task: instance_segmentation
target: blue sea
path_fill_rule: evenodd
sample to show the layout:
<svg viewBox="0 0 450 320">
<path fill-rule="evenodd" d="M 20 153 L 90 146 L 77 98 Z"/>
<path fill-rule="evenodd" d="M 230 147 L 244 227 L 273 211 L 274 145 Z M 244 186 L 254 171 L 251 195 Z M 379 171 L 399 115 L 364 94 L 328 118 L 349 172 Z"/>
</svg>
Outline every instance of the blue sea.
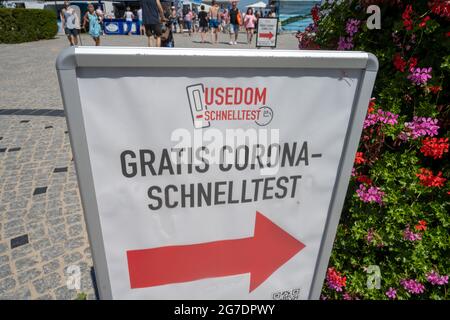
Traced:
<svg viewBox="0 0 450 320">
<path fill-rule="evenodd" d="M 291 17 L 297 16 L 301 15 L 302 16 L 308 15 L 308 17 L 302 20 L 297 21 L 290 24 L 282 27 L 282 31 L 299 31 L 297 30 L 303 31 L 308 25 L 312 23 L 312 19 L 310 15 L 310 11 L 312 7 L 316 4 L 320 4 L 322 1 L 280 1 L 279 13 L 279 17 L 281 21 L 282 21 Z"/>
</svg>

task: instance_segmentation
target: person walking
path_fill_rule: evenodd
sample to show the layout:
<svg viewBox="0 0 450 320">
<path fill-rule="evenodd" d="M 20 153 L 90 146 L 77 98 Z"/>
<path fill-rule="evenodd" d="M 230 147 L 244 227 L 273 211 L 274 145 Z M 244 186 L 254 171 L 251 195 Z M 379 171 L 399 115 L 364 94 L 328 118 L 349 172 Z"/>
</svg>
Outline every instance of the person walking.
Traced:
<svg viewBox="0 0 450 320">
<path fill-rule="evenodd" d="M 89 34 L 93 39 L 95 43 L 96 46 L 99 46 L 100 44 L 101 27 L 100 23 L 102 19 L 97 13 L 94 8 L 93 4 L 88 4 L 87 10 L 88 8 L 88 10 L 85 14 L 83 21 L 83 29 L 87 30 L 86 29 L 86 25 L 89 24 Z"/>
<path fill-rule="evenodd" d="M 140 35 L 144 35 L 145 31 L 143 23 L 142 10 L 142 8 L 139 8 L 137 11 L 138 20 L 139 24 L 139 33 Z"/>
<path fill-rule="evenodd" d="M 141 6 L 143 10 L 143 21 L 147 37 L 148 37 L 148 46 L 151 47 L 152 45 L 152 36 L 155 40 L 155 47 L 161 47 L 161 38 L 162 32 L 161 23 L 168 20 L 164 17 L 164 12 L 160 0 L 141 0 Z"/>
<path fill-rule="evenodd" d="M 172 6 L 171 8 L 171 12 L 169 18 L 170 23 L 172 31 L 172 32 L 177 33 L 177 29 L 178 21 L 177 11 L 175 7 L 176 6 Z"/>
<path fill-rule="evenodd" d="M 211 29 L 211 43 L 216 44 L 218 43 L 219 26 L 219 22 L 220 18 L 219 13 L 220 7 L 215 0 L 212 0 L 212 5 L 209 10 L 208 14 L 209 18 L 209 26 Z"/>
<path fill-rule="evenodd" d="M 229 18 L 230 22 L 229 26 L 230 30 L 229 29 L 230 35 L 230 40 L 229 44 L 232 45 L 236 45 L 237 43 L 239 28 L 242 22 L 242 17 L 238 8 L 237 7 L 237 2 L 233 0 L 231 9 L 229 11 Z"/>
<path fill-rule="evenodd" d="M 133 13 L 131 11 L 130 7 L 127 7 L 123 18 L 125 19 L 127 28 L 127 34 L 130 35 L 132 34 L 132 22 L 134 18 L 135 18 Z"/>
<path fill-rule="evenodd" d="M 255 26 L 257 19 L 253 12 L 253 10 L 252 8 L 248 8 L 244 17 L 244 26 L 246 30 L 247 36 L 247 43 L 250 44 L 252 43 L 253 34 L 255 29 Z"/>
<path fill-rule="evenodd" d="M 76 20 L 77 20 L 76 14 L 74 9 L 69 6 L 69 2 L 65 0 L 64 5 L 64 6 L 60 13 L 62 27 L 64 30 L 70 44 L 70 46 L 78 45 L 78 33 L 77 24 Z"/>
<path fill-rule="evenodd" d="M 223 33 L 227 33 L 227 31 L 229 24 L 229 16 L 227 8 L 226 10 L 225 8 L 221 14 L 221 28 Z"/>
<path fill-rule="evenodd" d="M 201 9 L 198 15 L 199 21 L 199 31 L 201 35 L 201 43 L 205 43 L 206 42 L 205 38 L 208 31 L 208 14 L 205 10 L 205 6 L 201 4 L 200 9 Z"/>
<path fill-rule="evenodd" d="M 191 36 L 192 28 L 193 13 L 191 9 L 190 8 L 186 14 L 185 13 L 184 20 L 184 25 L 188 30 L 189 36 Z"/>
</svg>

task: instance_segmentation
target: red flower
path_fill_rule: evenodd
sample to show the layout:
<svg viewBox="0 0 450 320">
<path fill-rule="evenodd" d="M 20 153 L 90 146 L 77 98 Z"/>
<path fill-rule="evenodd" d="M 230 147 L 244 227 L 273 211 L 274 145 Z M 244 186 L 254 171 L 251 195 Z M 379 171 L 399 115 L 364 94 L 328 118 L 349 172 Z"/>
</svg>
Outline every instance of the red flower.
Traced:
<svg viewBox="0 0 450 320">
<path fill-rule="evenodd" d="M 429 89 L 433 94 L 436 94 L 442 90 L 442 87 L 440 86 L 430 86 Z"/>
<path fill-rule="evenodd" d="M 446 37 L 450 37 L 450 31 L 446 33 Z"/>
<path fill-rule="evenodd" d="M 401 56 L 399 53 L 397 53 L 394 55 L 393 62 L 394 66 L 398 71 L 403 72 L 405 71 L 406 63 L 406 62 Z"/>
<path fill-rule="evenodd" d="M 375 98 L 371 98 L 369 104 L 368 109 L 368 113 L 371 113 L 375 111 L 375 104 L 376 106 L 375 100 L 376 100 Z"/>
<path fill-rule="evenodd" d="M 336 271 L 334 267 L 329 267 L 331 268 L 328 268 L 326 277 L 327 283 L 329 288 L 334 290 L 338 292 L 342 292 L 342 288 L 346 286 L 346 278 L 345 276 L 341 276 L 341 272 Z"/>
<path fill-rule="evenodd" d="M 430 19 L 430 18 L 431 17 L 427 16 L 423 18 L 419 24 L 420 29 L 421 28 L 425 28 L 426 26 L 427 21 L 431 20 Z"/>
<path fill-rule="evenodd" d="M 415 68 L 416 67 L 418 63 L 418 59 L 414 57 L 411 57 L 409 60 L 409 69 Z"/>
<path fill-rule="evenodd" d="M 450 1 L 446 0 L 433 0 L 428 3 L 428 4 L 432 12 L 437 15 L 444 18 L 449 19 L 450 19 Z"/>
<path fill-rule="evenodd" d="M 317 6 L 314 6 L 311 10 L 311 14 L 314 22 L 317 23 L 319 20 L 320 19 L 319 14 L 319 6 L 315 5 Z"/>
<path fill-rule="evenodd" d="M 361 164 L 365 163 L 365 161 L 364 157 L 363 152 L 357 152 L 356 155 L 355 160 L 355 164 Z"/>
<path fill-rule="evenodd" d="M 416 230 L 421 231 L 425 231 L 427 228 L 427 224 L 425 220 L 419 220 L 418 224 L 415 227 Z"/>
<path fill-rule="evenodd" d="M 413 28 L 413 23 L 411 17 L 412 12 L 413 14 L 413 10 L 411 5 L 407 5 L 405 10 L 402 15 L 403 23 L 404 26 L 406 30 L 412 30 Z"/>
<path fill-rule="evenodd" d="M 420 150 L 424 155 L 425 156 L 429 157 L 433 157 L 435 159 L 439 159 L 443 157 L 443 154 L 449 151 L 449 142 L 448 144 L 449 139 L 447 138 L 434 138 L 426 137 L 422 142 L 422 146 Z"/>
<path fill-rule="evenodd" d="M 360 175 L 362 176 L 358 176 L 356 179 L 358 182 L 367 184 L 368 185 L 372 185 L 373 182 L 368 176 L 364 175 Z"/>
<path fill-rule="evenodd" d="M 442 173 L 440 170 L 436 176 L 434 176 L 432 171 L 428 169 L 422 168 L 421 167 L 420 172 L 420 173 L 416 174 L 417 178 L 418 176 L 421 184 L 422 185 L 428 187 L 442 187 L 443 185 L 446 180 L 443 176 L 442 178 Z"/>
</svg>

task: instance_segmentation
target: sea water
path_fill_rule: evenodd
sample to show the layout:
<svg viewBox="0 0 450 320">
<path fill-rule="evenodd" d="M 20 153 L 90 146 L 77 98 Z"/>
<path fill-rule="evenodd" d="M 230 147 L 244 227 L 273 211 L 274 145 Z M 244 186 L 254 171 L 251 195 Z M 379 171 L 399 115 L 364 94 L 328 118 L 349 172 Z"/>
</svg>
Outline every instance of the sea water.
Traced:
<svg viewBox="0 0 450 320">
<path fill-rule="evenodd" d="M 283 1 L 283 0 L 279 2 L 279 15 L 280 21 L 282 21 L 292 17 L 302 16 L 306 16 L 305 18 L 298 20 L 287 25 L 282 25 L 282 31 L 303 31 L 308 25 L 312 23 L 312 18 L 310 12 L 312 7 L 317 4 L 321 4 L 321 1 L 299 1 L 293 0 Z"/>
</svg>

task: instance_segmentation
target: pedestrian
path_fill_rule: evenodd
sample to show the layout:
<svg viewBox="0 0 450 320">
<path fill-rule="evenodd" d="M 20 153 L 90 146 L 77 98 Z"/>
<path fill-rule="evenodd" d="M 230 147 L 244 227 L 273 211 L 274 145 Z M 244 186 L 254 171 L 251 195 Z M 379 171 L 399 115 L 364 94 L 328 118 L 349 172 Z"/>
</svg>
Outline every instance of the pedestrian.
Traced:
<svg viewBox="0 0 450 320">
<path fill-rule="evenodd" d="M 138 19 L 139 25 L 139 33 L 140 35 L 144 35 L 145 31 L 145 29 L 143 23 L 142 12 L 142 8 L 140 7 L 137 12 Z"/>
<path fill-rule="evenodd" d="M 172 31 L 172 32 L 176 33 L 177 31 L 178 19 L 177 12 L 175 6 L 172 6 L 171 8 L 171 12 L 169 18 L 170 23 Z"/>
<path fill-rule="evenodd" d="M 100 40 L 101 28 L 100 23 L 102 19 L 97 13 L 94 9 L 94 8 L 93 4 L 88 4 L 87 10 L 88 8 L 88 10 L 85 14 L 83 21 L 83 29 L 87 30 L 86 29 L 86 26 L 89 22 L 89 34 L 93 39 L 95 43 L 96 47 L 100 45 Z"/>
<path fill-rule="evenodd" d="M 164 16 L 164 12 L 160 2 L 160 0 L 141 0 L 141 6 L 143 10 L 143 21 L 147 37 L 148 37 L 148 46 L 151 47 L 152 45 L 152 36 L 155 40 L 155 46 L 160 48 L 161 44 L 161 37 L 162 31 L 160 24 L 168 20 Z"/>
<path fill-rule="evenodd" d="M 191 9 L 190 8 L 186 14 L 185 13 L 184 20 L 184 24 L 185 26 L 188 30 L 189 36 L 191 36 L 192 28 L 193 13 Z"/>
<path fill-rule="evenodd" d="M 95 11 L 97 15 L 100 19 L 100 21 L 101 35 L 105 34 L 104 33 L 104 28 L 103 21 L 105 17 L 105 15 L 102 9 L 99 5 Z"/>
<path fill-rule="evenodd" d="M 201 9 L 198 15 L 199 21 L 199 31 L 201 34 L 201 43 L 205 43 L 206 42 L 205 38 L 208 31 L 208 14 L 205 10 L 205 6 L 201 4 L 200 9 Z"/>
<path fill-rule="evenodd" d="M 247 43 L 250 44 L 251 44 L 255 27 L 255 22 L 256 24 L 257 19 L 253 12 L 253 10 L 252 8 L 248 8 L 246 13 L 244 17 L 244 26 L 246 30 L 247 36 Z"/>
<path fill-rule="evenodd" d="M 60 13 L 62 27 L 64 30 L 70 44 L 70 46 L 78 45 L 78 33 L 77 24 L 76 20 L 77 20 L 76 14 L 74 9 L 69 6 L 69 2 L 65 0 L 64 5 L 64 6 Z"/>
<path fill-rule="evenodd" d="M 222 32 L 227 33 L 229 24 L 229 17 L 228 10 L 226 9 L 224 9 L 221 15 L 221 26 Z"/>
<path fill-rule="evenodd" d="M 212 0 L 212 5 L 209 10 L 208 14 L 209 18 L 209 26 L 211 29 L 211 43 L 217 44 L 218 43 L 219 23 L 219 11 L 220 7 L 215 0 Z"/>
<path fill-rule="evenodd" d="M 127 34 L 130 35 L 131 35 L 132 31 L 132 22 L 134 18 L 135 18 L 133 13 L 131 11 L 130 7 L 127 7 L 123 18 L 125 19 L 127 28 Z"/>
<path fill-rule="evenodd" d="M 229 29 L 230 35 L 230 40 L 229 44 L 232 45 L 236 45 L 237 43 L 239 28 L 242 23 L 242 17 L 240 12 L 238 8 L 237 7 L 237 2 L 233 0 L 231 9 L 229 11 L 229 25 L 230 31 Z"/>
</svg>

